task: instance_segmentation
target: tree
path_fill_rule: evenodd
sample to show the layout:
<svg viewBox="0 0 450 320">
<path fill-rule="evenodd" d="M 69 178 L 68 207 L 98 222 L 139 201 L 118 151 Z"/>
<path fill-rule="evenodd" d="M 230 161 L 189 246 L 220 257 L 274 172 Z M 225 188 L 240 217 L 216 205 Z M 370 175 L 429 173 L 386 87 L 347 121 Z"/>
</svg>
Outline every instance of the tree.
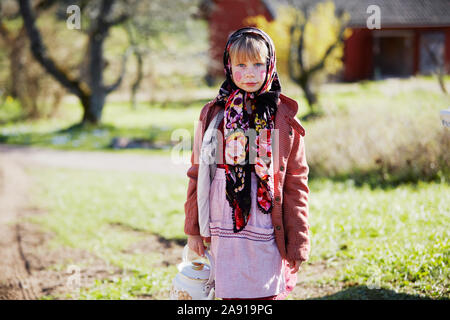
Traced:
<svg viewBox="0 0 450 320">
<path fill-rule="evenodd" d="M 194 9 L 196 9 L 198 0 L 194 1 L 176 0 L 167 1 L 163 0 L 155 0 L 151 1 L 144 1 L 139 4 L 136 14 L 123 25 L 125 31 L 127 35 L 131 50 L 135 58 L 136 64 L 135 77 L 130 88 L 131 106 L 136 109 L 136 95 L 145 76 L 144 69 L 144 59 L 160 61 L 158 56 L 168 57 L 174 60 L 186 58 L 186 50 L 172 50 L 168 48 L 168 44 L 172 42 L 166 35 L 178 35 L 191 41 L 189 31 L 188 21 L 193 18 L 191 16 Z"/>
<path fill-rule="evenodd" d="M 136 67 L 133 81 L 130 85 L 131 97 L 131 105 L 136 106 L 135 96 L 143 80 L 148 80 L 147 84 L 156 91 L 172 90 L 178 86 L 186 78 L 186 69 L 176 67 L 192 58 L 196 59 L 205 52 L 198 44 L 203 30 L 199 30 L 198 22 L 193 20 L 193 14 L 197 9 L 199 0 L 173 0 L 169 1 L 163 0 L 154 0 L 150 1 L 141 1 L 135 15 L 124 25 L 135 60 Z M 192 78 L 187 81 L 192 84 L 196 81 Z M 148 88 L 145 92 L 152 95 Z"/>
<path fill-rule="evenodd" d="M 279 8 L 279 19 L 268 23 L 264 17 L 256 17 L 249 21 L 254 22 L 259 27 L 267 31 L 274 41 L 277 51 L 277 60 L 281 70 L 286 70 L 290 77 L 303 91 L 310 109 L 308 116 L 317 115 L 316 105 L 318 101 L 318 92 L 320 84 L 324 82 L 328 75 L 337 73 L 342 67 L 343 42 L 351 33 L 346 27 L 349 17 L 344 11 L 338 10 L 336 15 L 334 3 L 330 1 L 326 2 L 308 1 L 304 0 L 299 2 L 290 1 L 290 6 Z"/>
<path fill-rule="evenodd" d="M 444 55 L 444 46 L 433 45 L 429 39 L 424 38 L 424 46 L 426 51 L 429 56 L 432 63 L 434 67 L 433 73 L 435 74 L 439 84 L 442 93 L 447 94 L 447 90 L 445 86 L 444 75 L 445 77 L 447 67 L 445 62 Z"/>
<path fill-rule="evenodd" d="M 83 116 L 81 121 L 81 125 L 88 123 L 97 125 L 100 122 L 106 96 L 118 88 L 122 81 L 125 71 L 125 54 L 123 60 L 122 69 L 116 80 L 112 84 L 106 85 L 103 79 L 103 74 L 105 66 L 104 51 L 104 42 L 112 27 L 125 22 L 130 16 L 133 8 L 132 1 L 127 1 L 123 0 L 120 13 L 113 13 L 113 7 L 116 1 L 114 0 L 88 1 L 80 1 L 80 8 L 88 8 L 90 13 L 85 16 L 91 16 L 89 27 L 87 32 L 88 42 L 86 49 L 86 53 L 88 69 L 86 80 L 79 77 L 73 77 L 67 69 L 57 63 L 49 54 L 36 23 L 36 18 L 31 5 L 30 0 L 19 0 L 20 10 L 28 36 L 30 40 L 32 53 L 35 58 L 44 68 L 49 73 L 64 87 L 79 98 L 83 109 Z M 125 5 L 129 5 L 129 10 L 124 10 L 127 6 Z"/>
<path fill-rule="evenodd" d="M 4 49 L 7 59 L 9 68 L 8 68 L 6 85 L 4 90 L 6 95 L 18 99 L 22 108 L 24 117 L 38 117 L 44 115 L 44 109 L 49 103 L 49 98 L 53 98 L 53 106 L 48 113 L 51 114 L 56 110 L 64 94 L 63 89 L 57 85 L 34 60 L 29 52 L 29 45 L 25 27 L 19 23 L 20 16 L 17 4 L 12 1 L 2 1 L 0 4 L 0 42 L 5 44 Z M 34 8 L 37 15 L 39 15 L 57 0 L 46 0 L 37 3 Z"/>
<path fill-rule="evenodd" d="M 131 23 L 127 23 L 125 26 L 125 30 L 126 30 L 129 42 L 132 46 L 132 50 L 136 60 L 136 72 L 137 74 L 135 80 L 132 84 L 131 89 L 130 100 L 132 108 L 135 109 L 137 104 L 136 100 L 136 96 L 142 81 L 143 77 L 143 62 L 144 56 L 148 51 L 140 46 L 139 45 L 137 38 Z"/>
<path fill-rule="evenodd" d="M 88 123 L 97 124 L 101 121 L 101 117 L 107 95 L 117 89 L 121 84 L 125 74 L 127 58 L 132 52 L 136 56 L 137 70 L 137 76 L 132 88 L 132 98 L 136 93 L 143 76 L 143 59 L 151 46 L 147 43 L 161 32 L 165 32 L 182 29 L 187 17 L 189 17 L 197 1 L 175 0 L 168 1 L 160 0 L 147 1 L 129 0 L 59 0 L 55 5 L 59 6 L 61 18 L 65 20 L 67 7 L 74 4 L 79 6 L 82 19 L 82 28 L 78 31 L 88 37 L 84 48 L 83 59 L 78 65 L 80 69 L 78 73 L 71 72 L 69 64 L 73 64 L 72 60 L 63 64 L 52 58 L 42 38 L 41 33 L 36 24 L 35 14 L 30 4 L 30 0 L 19 0 L 21 14 L 31 45 L 32 52 L 37 61 L 64 87 L 79 98 L 83 109 L 83 115 L 80 125 Z M 118 26 L 124 28 L 128 35 L 129 47 L 122 56 L 121 71 L 110 85 L 105 84 L 104 77 L 105 69 L 110 65 L 104 56 L 104 46 L 106 38 L 110 35 L 111 28 Z"/>
</svg>

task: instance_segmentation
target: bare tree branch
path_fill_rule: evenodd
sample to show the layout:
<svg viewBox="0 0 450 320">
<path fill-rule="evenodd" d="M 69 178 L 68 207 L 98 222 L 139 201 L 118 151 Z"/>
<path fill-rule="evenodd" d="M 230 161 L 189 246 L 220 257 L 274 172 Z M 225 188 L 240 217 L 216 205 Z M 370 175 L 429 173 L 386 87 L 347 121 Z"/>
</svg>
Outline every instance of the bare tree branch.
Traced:
<svg viewBox="0 0 450 320">
<path fill-rule="evenodd" d="M 115 90 L 119 87 L 122 81 L 125 74 L 126 68 L 126 63 L 131 52 L 133 52 L 135 49 L 132 47 L 131 47 L 127 49 L 125 53 L 122 57 L 122 62 L 121 71 L 116 81 L 112 84 L 104 87 L 106 92 L 106 93 L 110 93 Z"/>
<path fill-rule="evenodd" d="M 35 7 L 35 12 L 42 12 L 42 11 L 47 9 L 51 7 L 56 3 L 57 3 L 57 0 L 41 0 Z"/>
<path fill-rule="evenodd" d="M 130 15 L 128 14 L 121 14 L 121 15 L 111 21 L 107 22 L 107 27 L 109 28 L 116 25 L 121 24 L 127 21 L 130 17 Z"/>
<path fill-rule="evenodd" d="M 143 61 L 144 57 L 143 56 L 146 50 L 143 50 L 143 48 L 139 47 L 137 40 L 133 32 L 132 23 L 126 23 L 124 26 L 127 34 L 129 42 L 134 49 L 133 52 L 136 59 L 137 76 L 134 82 L 132 83 L 130 99 L 132 108 L 135 109 L 136 107 L 136 95 L 142 81 L 143 77 Z"/>
<path fill-rule="evenodd" d="M 12 40 L 12 37 L 10 32 L 5 26 L 3 22 L 0 17 L 0 36 L 2 36 L 5 42 L 9 44 Z"/>
<path fill-rule="evenodd" d="M 290 78 L 294 80 L 296 77 L 294 70 L 295 69 L 294 64 L 294 58 L 293 58 L 295 47 L 293 39 L 295 32 L 296 28 L 297 27 L 293 25 L 290 29 L 290 45 L 288 57 L 288 70 Z"/>
<path fill-rule="evenodd" d="M 324 67 L 325 63 L 325 62 L 328 57 L 338 45 L 344 41 L 344 36 L 345 26 L 341 26 L 338 37 L 337 36 L 336 42 L 329 46 L 321 60 L 314 66 L 310 68 L 309 73 L 314 73 L 320 70 Z"/>
<path fill-rule="evenodd" d="M 443 93 L 447 94 L 447 92 L 445 84 L 443 77 L 445 73 L 445 64 L 443 61 L 441 62 L 437 54 L 431 47 L 427 41 L 424 46 L 432 61 L 436 68 L 435 72 L 434 72 L 437 76 L 438 82 Z"/>
<path fill-rule="evenodd" d="M 94 26 L 92 31 L 95 33 L 99 33 L 106 34 L 106 33 L 110 27 L 110 26 L 107 20 L 108 15 L 109 15 L 115 0 L 102 0 L 100 6 L 99 14 L 95 20 Z"/>
<path fill-rule="evenodd" d="M 306 4 L 302 7 L 303 17 L 304 20 L 301 24 L 299 21 L 299 16 L 297 13 L 296 18 L 296 25 L 299 27 L 300 31 L 300 37 L 298 47 L 298 51 L 297 56 L 298 64 L 302 73 L 305 72 L 304 63 L 303 59 L 305 31 L 306 25 L 308 21 L 309 15 L 309 10 L 307 5 Z"/>
</svg>

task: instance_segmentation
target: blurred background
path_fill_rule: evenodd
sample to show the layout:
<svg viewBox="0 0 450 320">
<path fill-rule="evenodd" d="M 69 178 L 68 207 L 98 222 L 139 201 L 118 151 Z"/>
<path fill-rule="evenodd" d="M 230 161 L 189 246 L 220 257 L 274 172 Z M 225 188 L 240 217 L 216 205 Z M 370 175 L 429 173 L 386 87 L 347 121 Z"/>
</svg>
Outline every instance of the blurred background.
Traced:
<svg viewBox="0 0 450 320">
<path fill-rule="evenodd" d="M 449 298 L 448 281 L 450 202 L 450 130 L 441 123 L 440 111 L 450 108 L 450 0 L 335 0 L 331 1 L 291 0 L 147 0 L 0 0 L 0 225 L 6 240 L 0 252 L 0 284 L 0 298 L 11 299 L 25 297 L 12 270 L 23 270 L 20 279 L 28 279 L 32 286 L 25 299 L 166 299 L 186 240 L 183 230 L 187 177 L 194 126 L 203 105 L 215 97 L 224 78 L 222 56 L 228 34 L 243 26 L 256 26 L 267 32 L 275 42 L 282 92 L 300 103 L 297 116 L 306 130 L 306 151 L 310 172 L 310 216 L 312 247 L 311 258 L 299 273 L 299 283 L 288 299 L 396 299 Z M 189 141 L 187 152 L 181 152 L 184 161 L 176 161 L 173 156 L 182 141 Z M 78 271 L 67 274 L 67 266 L 76 265 Z M 69 276 L 78 276 L 76 281 L 68 283 Z"/>
</svg>

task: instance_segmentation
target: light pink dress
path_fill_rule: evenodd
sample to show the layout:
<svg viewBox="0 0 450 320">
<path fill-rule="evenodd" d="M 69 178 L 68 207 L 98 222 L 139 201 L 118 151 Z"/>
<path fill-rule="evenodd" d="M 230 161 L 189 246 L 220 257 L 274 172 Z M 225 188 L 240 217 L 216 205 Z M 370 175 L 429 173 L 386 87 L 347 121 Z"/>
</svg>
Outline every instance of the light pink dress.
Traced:
<svg viewBox="0 0 450 320">
<path fill-rule="evenodd" d="M 225 196 L 226 182 L 225 169 L 217 167 L 210 191 L 210 209 L 211 251 L 215 266 L 215 293 L 218 298 L 256 298 L 277 295 L 285 296 L 287 280 L 285 275 L 286 267 L 285 262 L 281 257 L 275 241 L 275 236 L 270 214 L 264 214 L 258 208 L 256 202 L 256 176 L 252 172 L 252 201 L 250 217 L 245 229 L 237 233 L 233 232 L 232 210 Z"/>
</svg>

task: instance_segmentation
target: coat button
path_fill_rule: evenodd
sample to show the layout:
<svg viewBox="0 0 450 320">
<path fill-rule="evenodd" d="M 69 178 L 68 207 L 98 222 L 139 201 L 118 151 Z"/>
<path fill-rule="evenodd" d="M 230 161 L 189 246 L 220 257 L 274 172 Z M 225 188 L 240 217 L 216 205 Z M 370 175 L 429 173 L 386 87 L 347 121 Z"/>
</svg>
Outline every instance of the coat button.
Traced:
<svg viewBox="0 0 450 320">
<path fill-rule="evenodd" d="M 289 132 L 290 137 L 291 136 L 292 136 L 293 133 L 291 129 Z"/>
<path fill-rule="evenodd" d="M 284 166 L 280 166 L 280 171 L 284 171 Z"/>
<path fill-rule="evenodd" d="M 277 229 L 275 230 L 279 230 L 277 231 L 281 230 L 281 228 L 278 224 L 275 228 Z"/>
<path fill-rule="evenodd" d="M 277 202 L 280 202 L 280 197 L 278 196 L 276 196 L 275 199 Z"/>
</svg>

